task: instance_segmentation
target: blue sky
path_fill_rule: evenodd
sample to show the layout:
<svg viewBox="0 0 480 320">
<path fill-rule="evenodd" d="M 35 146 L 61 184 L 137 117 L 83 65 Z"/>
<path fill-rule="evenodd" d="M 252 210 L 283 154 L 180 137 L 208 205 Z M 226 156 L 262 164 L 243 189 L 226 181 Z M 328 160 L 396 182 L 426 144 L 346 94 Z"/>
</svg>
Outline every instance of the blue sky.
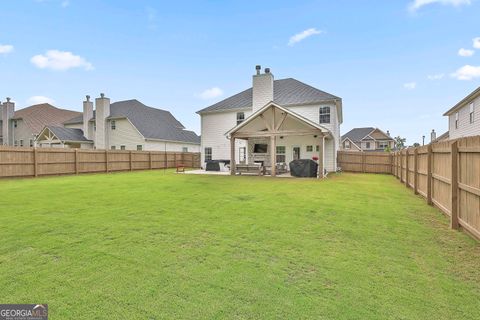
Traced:
<svg viewBox="0 0 480 320">
<path fill-rule="evenodd" d="M 0 98 L 11 96 L 19 109 L 44 98 L 52 99 L 58 107 L 80 110 L 86 93 L 96 98 L 102 91 L 114 101 L 135 98 L 151 106 L 168 109 L 187 127 L 199 132 L 200 121 L 195 111 L 249 87 L 256 63 L 270 68 L 276 79 L 292 77 L 343 98 L 344 110 L 343 134 L 353 127 L 376 126 L 407 138 L 407 143 L 421 142 L 421 137 L 435 128 L 439 133 L 447 130 L 447 120 L 442 113 L 480 85 L 480 39 L 474 49 L 474 39 L 480 36 L 480 1 L 468 0 L 326 1 L 164 1 L 0 0 Z"/>
</svg>

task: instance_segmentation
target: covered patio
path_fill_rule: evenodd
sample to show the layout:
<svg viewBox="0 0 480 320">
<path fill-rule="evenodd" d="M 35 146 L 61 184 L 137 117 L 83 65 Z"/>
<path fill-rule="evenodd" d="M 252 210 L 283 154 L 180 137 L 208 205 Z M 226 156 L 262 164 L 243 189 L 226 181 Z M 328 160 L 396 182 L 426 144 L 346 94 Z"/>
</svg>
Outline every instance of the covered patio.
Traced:
<svg viewBox="0 0 480 320">
<path fill-rule="evenodd" d="M 289 161 L 303 159 L 318 159 L 317 178 L 323 178 L 325 174 L 325 140 L 333 138 L 330 131 L 322 126 L 277 104 L 270 102 L 225 134 L 231 142 L 230 171 L 231 175 L 246 173 L 251 173 L 268 174 L 272 176 L 283 175 L 289 171 Z M 237 159 L 235 144 L 237 139 L 247 140 L 247 145 L 243 159 L 237 164 L 235 159 Z"/>
</svg>

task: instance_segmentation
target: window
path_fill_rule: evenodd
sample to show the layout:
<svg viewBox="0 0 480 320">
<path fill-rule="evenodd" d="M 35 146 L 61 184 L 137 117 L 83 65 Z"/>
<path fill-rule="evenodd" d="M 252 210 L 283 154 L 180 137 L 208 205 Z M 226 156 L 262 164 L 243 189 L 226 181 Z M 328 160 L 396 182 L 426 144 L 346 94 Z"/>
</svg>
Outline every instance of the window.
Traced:
<svg viewBox="0 0 480 320">
<path fill-rule="evenodd" d="M 188 153 L 188 147 L 182 147 L 182 152 L 186 153 L 187 151 Z"/>
<path fill-rule="evenodd" d="M 345 141 L 345 149 L 350 149 L 350 141 Z"/>
<path fill-rule="evenodd" d="M 14 146 L 18 146 L 18 140 L 14 140 Z"/>
<path fill-rule="evenodd" d="M 285 163 L 286 161 L 286 147 L 284 146 L 277 146 L 276 149 L 276 162 L 279 163 Z"/>
<path fill-rule="evenodd" d="M 17 120 L 14 120 L 13 122 L 14 128 L 17 128 L 18 125 Z"/>
<path fill-rule="evenodd" d="M 94 131 L 96 131 L 96 125 L 95 123 L 93 127 Z"/>
<path fill-rule="evenodd" d="M 115 120 L 111 120 L 111 130 L 116 130 L 116 121 Z"/>
<path fill-rule="evenodd" d="M 330 107 L 326 106 L 328 107 L 320 107 L 319 112 L 319 122 L 320 124 L 325 123 L 330 123 Z"/>
<path fill-rule="evenodd" d="M 370 142 L 366 142 L 366 149 L 370 149 Z"/>
<path fill-rule="evenodd" d="M 378 148 L 380 149 L 384 149 L 388 148 L 389 144 L 388 141 L 382 141 L 378 142 Z"/>
<path fill-rule="evenodd" d="M 116 150 L 116 146 L 111 146 L 111 150 Z"/>
<path fill-rule="evenodd" d="M 474 124 L 474 105 L 472 102 L 470 105 L 470 110 L 469 115 L 471 125 L 473 122 Z"/>
<path fill-rule="evenodd" d="M 206 147 L 204 151 L 205 157 L 205 161 L 208 161 L 212 160 L 212 148 L 210 147 Z"/>
<path fill-rule="evenodd" d="M 143 146 L 141 145 L 137 145 L 137 151 L 142 151 L 143 150 Z"/>
<path fill-rule="evenodd" d="M 239 112 L 236 114 L 237 124 L 238 125 L 244 121 L 245 120 L 245 116 L 244 112 Z"/>
<path fill-rule="evenodd" d="M 20 139 L 20 147 L 23 147 L 24 145 L 24 140 L 22 139 Z"/>
<path fill-rule="evenodd" d="M 315 150 L 316 148 L 316 152 L 319 152 L 320 150 L 320 146 L 318 145 L 317 144 Z"/>
<path fill-rule="evenodd" d="M 125 145 L 121 145 L 120 148 L 120 150 L 126 150 Z"/>
<path fill-rule="evenodd" d="M 32 139 L 29 140 L 29 145 L 30 147 L 34 147 L 34 140 Z"/>
<path fill-rule="evenodd" d="M 455 129 L 458 129 L 459 115 L 458 111 L 455 115 L 455 122 L 454 126 L 455 124 Z"/>
<path fill-rule="evenodd" d="M 307 147 L 306 145 L 306 151 L 309 152 L 313 152 L 313 146 L 312 145 L 308 145 Z"/>
</svg>

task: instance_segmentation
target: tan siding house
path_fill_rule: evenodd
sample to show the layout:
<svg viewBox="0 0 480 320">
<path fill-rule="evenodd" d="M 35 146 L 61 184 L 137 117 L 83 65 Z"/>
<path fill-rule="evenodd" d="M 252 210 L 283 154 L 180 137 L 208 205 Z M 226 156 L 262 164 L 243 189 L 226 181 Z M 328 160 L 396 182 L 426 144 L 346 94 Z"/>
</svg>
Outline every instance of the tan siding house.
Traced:
<svg viewBox="0 0 480 320">
<path fill-rule="evenodd" d="M 341 149 L 348 151 L 383 151 L 389 148 L 394 149 L 395 145 L 395 141 L 390 135 L 389 131 L 385 132 L 377 128 L 369 127 L 362 128 L 355 128 L 351 130 L 341 137 Z"/>
</svg>

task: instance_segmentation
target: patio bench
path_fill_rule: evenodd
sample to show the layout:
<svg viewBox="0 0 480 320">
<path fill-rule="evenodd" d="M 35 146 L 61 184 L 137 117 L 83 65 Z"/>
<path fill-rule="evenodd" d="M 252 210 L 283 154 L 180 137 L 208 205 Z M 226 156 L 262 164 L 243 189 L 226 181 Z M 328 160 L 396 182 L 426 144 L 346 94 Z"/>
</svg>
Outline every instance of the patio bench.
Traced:
<svg viewBox="0 0 480 320">
<path fill-rule="evenodd" d="M 237 173 L 240 175 L 243 173 L 250 174 L 255 174 L 260 175 L 263 173 L 263 169 L 261 165 L 259 164 L 237 164 L 235 168 Z"/>
</svg>

